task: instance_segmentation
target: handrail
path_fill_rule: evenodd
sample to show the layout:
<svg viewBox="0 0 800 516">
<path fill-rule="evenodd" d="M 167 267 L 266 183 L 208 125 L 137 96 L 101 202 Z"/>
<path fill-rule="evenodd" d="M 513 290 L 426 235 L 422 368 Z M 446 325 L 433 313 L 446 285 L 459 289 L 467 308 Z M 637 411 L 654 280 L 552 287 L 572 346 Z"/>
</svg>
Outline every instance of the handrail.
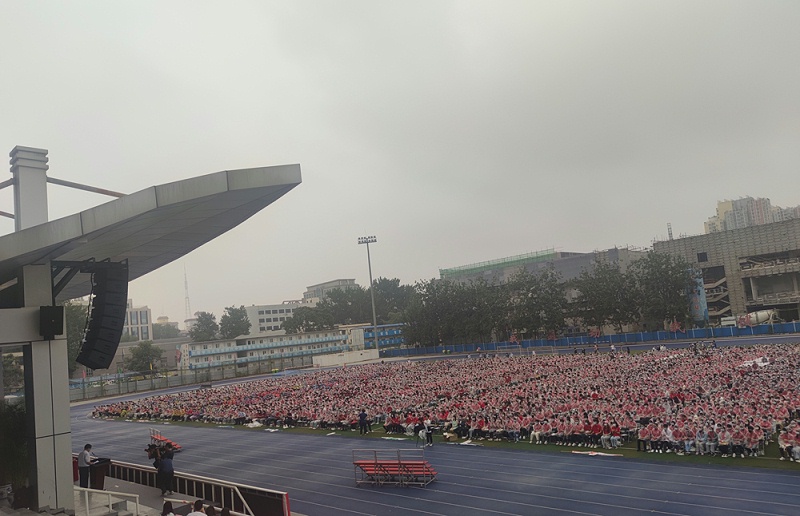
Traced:
<svg viewBox="0 0 800 516">
<path fill-rule="evenodd" d="M 175 472 L 176 492 L 187 496 L 191 496 L 231 506 L 232 509 L 248 516 L 256 516 L 256 514 L 280 514 L 284 516 L 290 516 L 288 493 L 244 484 L 240 484 L 189 473 Z M 107 476 L 134 483 L 156 487 L 156 470 L 150 467 L 118 461 L 112 461 Z M 276 506 L 281 505 L 281 511 L 268 511 L 265 506 Z M 261 507 L 253 507 L 254 502 Z"/>
<path fill-rule="evenodd" d="M 89 494 L 92 493 L 106 495 L 107 497 L 107 505 L 109 512 L 113 511 L 112 503 L 111 499 L 112 495 L 120 497 L 132 497 L 135 505 L 135 515 L 139 516 L 139 508 L 140 506 L 138 494 L 103 490 L 74 486 L 74 489 L 83 493 L 85 511 L 86 516 L 90 516 Z"/>
</svg>

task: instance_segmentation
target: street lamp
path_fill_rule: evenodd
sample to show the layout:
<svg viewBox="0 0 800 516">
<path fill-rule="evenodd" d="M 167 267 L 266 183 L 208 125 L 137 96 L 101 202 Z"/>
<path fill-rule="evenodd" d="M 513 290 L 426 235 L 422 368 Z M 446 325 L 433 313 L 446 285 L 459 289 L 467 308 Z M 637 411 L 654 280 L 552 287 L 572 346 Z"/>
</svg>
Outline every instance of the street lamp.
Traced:
<svg viewBox="0 0 800 516">
<path fill-rule="evenodd" d="M 368 259 L 371 301 L 372 306 L 373 326 L 373 334 L 375 348 L 379 353 L 377 329 L 376 314 L 374 292 L 374 288 L 372 276 L 369 246 L 370 243 L 375 243 L 378 241 L 374 235 L 372 236 L 358 237 L 358 244 L 366 244 Z"/>
</svg>

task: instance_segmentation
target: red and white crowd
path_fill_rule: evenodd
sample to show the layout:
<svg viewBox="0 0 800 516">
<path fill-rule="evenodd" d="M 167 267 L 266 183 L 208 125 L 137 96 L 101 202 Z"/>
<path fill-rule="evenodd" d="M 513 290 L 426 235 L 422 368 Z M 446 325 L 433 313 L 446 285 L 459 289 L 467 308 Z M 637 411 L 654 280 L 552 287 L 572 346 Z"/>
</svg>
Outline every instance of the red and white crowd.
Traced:
<svg viewBox="0 0 800 516">
<path fill-rule="evenodd" d="M 761 455 L 766 441 L 777 439 L 781 448 L 781 459 L 800 460 L 800 344 L 772 344 L 747 347 L 691 348 L 640 353 L 604 353 L 518 356 L 503 355 L 373 363 L 256 380 L 212 388 L 118 402 L 95 407 L 95 417 L 166 419 L 226 424 L 308 425 L 315 428 L 356 429 L 362 408 L 388 432 L 412 432 L 423 420 L 452 436 L 462 439 L 494 439 L 573 446 L 615 448 L 628 439 L 636 440 L 639 450 L 653 453 L 708 454 L 743 457 Z"/>
</svg>

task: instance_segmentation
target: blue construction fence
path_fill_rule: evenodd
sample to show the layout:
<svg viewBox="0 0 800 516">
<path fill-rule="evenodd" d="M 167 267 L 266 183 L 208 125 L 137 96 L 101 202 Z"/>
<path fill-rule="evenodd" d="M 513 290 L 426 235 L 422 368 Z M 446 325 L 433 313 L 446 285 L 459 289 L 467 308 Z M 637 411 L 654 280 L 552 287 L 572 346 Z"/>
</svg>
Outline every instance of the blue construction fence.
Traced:
<svg viewBox="0 0 800 516">
<path fill-rule="evenodd" d="M 742 337 L 763 335 L 800 333 L 800 322 L 769 324 L 739 328 L 735 326 L 731 327 L 699 328 L 679 332 L 667 331 L 627 333 L 595 337 L 584 336 L 553 339 L 524 340 L 519 343 L 503 342 L 472 344 L 445 345 L 426 347 L 380 349 L 380 356 L 388 358 L 436 354 L 511 351 L 520 347 L 524 349 L 542 347 L 565 347 L 619 344 L 624 345 L 651 342 L 685 340 L 702 340 L 731 337 Z"/>
</svg>

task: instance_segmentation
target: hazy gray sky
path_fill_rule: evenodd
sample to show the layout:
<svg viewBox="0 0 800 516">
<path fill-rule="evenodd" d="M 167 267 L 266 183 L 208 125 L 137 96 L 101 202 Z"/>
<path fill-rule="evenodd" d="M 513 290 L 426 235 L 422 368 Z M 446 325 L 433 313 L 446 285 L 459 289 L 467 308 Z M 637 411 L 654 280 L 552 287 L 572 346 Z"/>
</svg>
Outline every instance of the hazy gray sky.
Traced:
<svg viewBox="0 0 800 516">
<path fill-rule="evenodd" d="M 783 1 L 401 1 L 127 1 L 2 1 L 0 7 L 0 152 L 7 154 L 16 144 L 49 149 L 50 176 L 128 193 L 154 185 L 222 170 L 299 162 L 304 182 L 273 205 L 225 235 L 172 264 L 131 283 L 130 298 L 180 322 L 184 319 L 184 266 L 188 275 L 192 311 L 210 311 L 221 317 L 225 306 L 271 303 L 300 298 L 307 285 L 347 277 L 368 285 L 366 251 L 356 237 L 375 234 L 379 242 L 371 247 L 373 274 L 409 282 L 437 277 L 439 269 L 551 248 L 581 252 L 626 245 L 647 247 L 672 224 L 675 235 L 701 233 L 718 200 L 750 195 L 784 206 L 800 205 L 800 1 Z M 107 198 L 51 185 L 49 191 L 51 220 L 106 202 Z M 14 211 L 10 189 L 0 190 L 0 211 Z M 0 235 L 13 231 L 13 220 L 0 218 Z"/>
</svg>

